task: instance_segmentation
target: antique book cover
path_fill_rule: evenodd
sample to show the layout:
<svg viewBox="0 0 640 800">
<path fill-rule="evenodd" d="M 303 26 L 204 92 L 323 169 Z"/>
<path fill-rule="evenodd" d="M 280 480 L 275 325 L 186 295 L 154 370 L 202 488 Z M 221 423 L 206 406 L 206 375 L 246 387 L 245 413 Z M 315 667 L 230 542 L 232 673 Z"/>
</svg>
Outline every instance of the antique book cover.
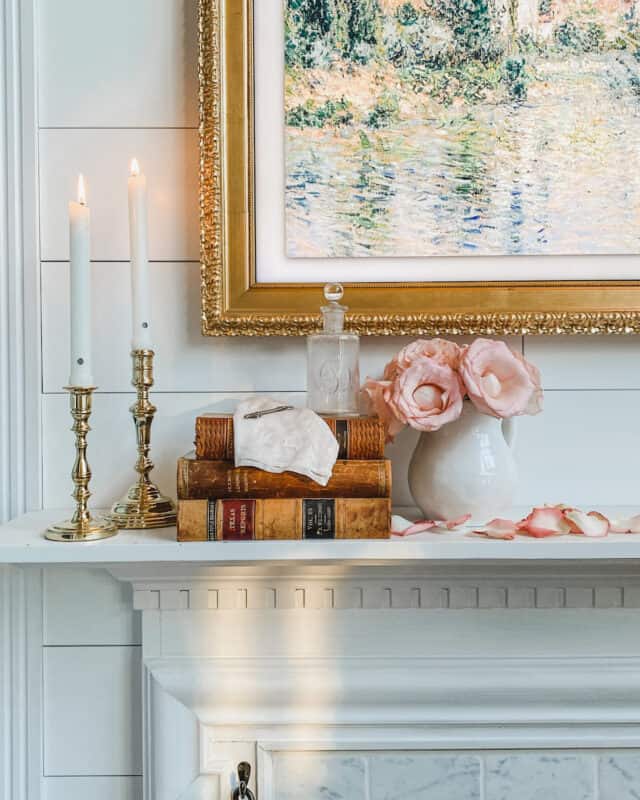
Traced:
<svg viewBox="0 0 640 800">
<path fill-rule="evenodd" d="M 378 417 L 361 416 L 344 418 L 323 418 L 338 440 L 339 448 L 338 459 L 380 460 L 384 458 L 385 440 L 385 428 Z M 233 415 L 204 414 L 196 418 L 195 452 L 198 459 L 234 461 Z"/>
<path fill-rule="evenodd" d="M 390 538 L 391 502 L 389 498 L 326 498 L 262 499 L 219 499 L 181 500 L 178 504 L 178 541 L 191 541 L 321 539 L 369 539 Z"/>
<path fill-rule="evenodd" d="M 183 499 L 197 499 L 246 497 L 261 498 L 350 497 L 388 497 L 391 493 L 391 464 L 389 460 L 366 460 L 336 461 L 329 483 L 325 487 L 307 477 L 292 472 L 274 473 L 252 467 L 234 467 L 233 462 L 197 459 L 190 454 L 178 459 L 177 480 L 178 498 Z"/>
</svg>

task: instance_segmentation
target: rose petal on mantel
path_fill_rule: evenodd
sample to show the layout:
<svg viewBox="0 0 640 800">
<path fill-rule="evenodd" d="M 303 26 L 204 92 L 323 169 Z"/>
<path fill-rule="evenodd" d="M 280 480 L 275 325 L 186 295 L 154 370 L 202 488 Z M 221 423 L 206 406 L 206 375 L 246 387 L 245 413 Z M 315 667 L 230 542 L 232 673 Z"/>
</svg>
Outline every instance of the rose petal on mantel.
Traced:
<svg viewBox="0 0 640 800">
<path fill-rule="evenodd" d="M 411 521 L 399 515 L 393 514 L 391 518 L 391 531 L 393 535 L 401 535 L 401 533 L 413 524 Z"/>
<path fill-rule="evenodd" d="M 410 523 L 402 518 L 397 516 L 392 518 L 392 532 L 397 536 L 409 536 L 431 530 L 435 532 L 444 533 L 451 531 L 466 523 L 471 517 L 470 513 L 457 519 L 448 521 L 444 520 L 419 520 L 414 523 Z M 406 522 L 406 527 L 402 527 L 402 522 Z"/>
<path fill-rule="evenodd" d="M 467 514 L 462 516 L 457 519 L 444 522 L 444 527 L 448 530 L 453 530 L 463 525 L 471 519 L 472 514 Z"/>
<path fill-rule="evenodd" d="M 586 513 L 578 509 L 568 509 L 563 512 L 571 527 L 570 533 L 583 535 L 593 538 L 598 538 L 607 536 L 610 528 L 610 521 L 602 514 L 594 511 Z"/>
<path fill-rule="evenodd" d="M 639 514 L 627 519 L 615 521 L 610 524 L 610 533 L 636 534 L 640 533 L 640 514 Z"/>
<path fill-rule="evenodd" d="M 487 523 L 484 529 L 478 530 L 474 530 L 473 533 L 488 538 L 508 540 L 513 540 L 518 530 L 518 525 L 514 521 L 504 519 L 496 518 Z"/>
<path fill-rule="evenodd" d="M 403 530 L 394 531 L 396 536 L 409 536 L 424 532 L 434 528 L 439 524 L 435 521 L 431 520 L 419 520 Z"/>
<path fill-rule="evenodd" d="M 518 525 L 518 529 L 521 533 L 530 535 L 537 538 L 541 538 L 565 534 L 570 532 L 571 526 L 565 517 L 563 510 L 557 507 L 539 507 L 533 509 L 531 513 L 523 520 Z"/>
</svg>

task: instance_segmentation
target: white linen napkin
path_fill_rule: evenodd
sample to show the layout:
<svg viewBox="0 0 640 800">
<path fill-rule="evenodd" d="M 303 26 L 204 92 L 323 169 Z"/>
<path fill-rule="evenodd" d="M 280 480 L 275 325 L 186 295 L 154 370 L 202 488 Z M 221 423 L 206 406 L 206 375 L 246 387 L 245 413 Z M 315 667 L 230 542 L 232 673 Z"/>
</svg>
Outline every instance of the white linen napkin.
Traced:
<svg viewBox="0 0 640 800">
<path fill-rule="evenodd" d="M 268 397 L 254 397 L 240 403 L 234 414 L 234 436 L 235 466 L 251 466 L 274 473 L 290 471 L 305 475 L 323 486 L 327 485 L 339 451 L 338 442 L 326 423 L 312 409 L 296 408 L 247 420 L 244 415 L 277 407 L 283 404 Z"/>
</svg>

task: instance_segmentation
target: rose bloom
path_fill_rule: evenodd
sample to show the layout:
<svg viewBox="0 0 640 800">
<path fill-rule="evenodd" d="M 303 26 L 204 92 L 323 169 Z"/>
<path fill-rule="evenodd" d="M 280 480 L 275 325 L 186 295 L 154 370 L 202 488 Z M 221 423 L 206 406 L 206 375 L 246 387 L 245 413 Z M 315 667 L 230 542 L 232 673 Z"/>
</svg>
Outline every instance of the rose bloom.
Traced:
<svg viewBox="0 0 640 800">
<path fill-rule="evenodd" d="M 416 430 L 425 431 L 436 431 L 445 424 L 458 418 L 462 412 L 463 389 L 459 376 L 451 367 L 439 363 L 432 358 L 422 356 L 415 359 L 408 368 L 402 371 L 394 382 L 388 395 L 388 404 L 396 419 L 408 424 Z"/>
<path fill-rule="evenodd" d="M 395 415 L 390 406 L 390 400 L 393 389 L 393 382 L 384 380 L 380 381 L 368 378 L 365 383 L 363 389 L 364 398 L 369 400 L 369 411 L 373 411 L 382 421 L 386 430 L 386 438 L 387 442 L 392 442 L 397 434 L 403 429 L 405 422 L 398 420 Z"/>
<path fill-rule="evenodd" d="M 418 340 L 404 347 L 386 366 L 384 372 L 384 380 L 394 381 L 401 371 L 408 368 L 417 358 L 428 357 L 440 364 L 448 366 L 453 369 L 458 368 L 462 353 L 462 349 L 456 343 L 437 338 L 427 340 Z"/>
<path fill-rule="evenodd" d="M 507 418 L 518 415 L 539 413 L 542 409 L 542 392 L 540 374 L 537 368 L 528 362 L 519 354 L 509 348 L 504 342 L 484 339 L 480 338 L 474 341 L 461 355 L 460 373 L 470 399 L 481 412 L 500 418 Z"/>
</svg>

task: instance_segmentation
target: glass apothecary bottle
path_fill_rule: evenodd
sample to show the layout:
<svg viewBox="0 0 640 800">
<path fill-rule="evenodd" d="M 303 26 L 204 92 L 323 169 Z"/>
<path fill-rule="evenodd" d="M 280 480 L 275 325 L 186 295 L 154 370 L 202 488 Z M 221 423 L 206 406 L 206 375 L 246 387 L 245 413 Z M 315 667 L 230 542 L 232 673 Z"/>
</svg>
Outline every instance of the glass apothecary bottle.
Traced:
<svg viewBox="0 0 640 800">
<path fill-rule="evenodd" d="M 339 303 L 345 292 L 340 284 L 327 284 L 324 288 L 324 294 L 327 304 L 321 307 L 323 318 L 323 331 L 307 337 L 307 406 L 319 414 L 348 416 L 359 414 L 359 335 L 344 331 L 344 317 L 348 308 Z"/>
</svg>

